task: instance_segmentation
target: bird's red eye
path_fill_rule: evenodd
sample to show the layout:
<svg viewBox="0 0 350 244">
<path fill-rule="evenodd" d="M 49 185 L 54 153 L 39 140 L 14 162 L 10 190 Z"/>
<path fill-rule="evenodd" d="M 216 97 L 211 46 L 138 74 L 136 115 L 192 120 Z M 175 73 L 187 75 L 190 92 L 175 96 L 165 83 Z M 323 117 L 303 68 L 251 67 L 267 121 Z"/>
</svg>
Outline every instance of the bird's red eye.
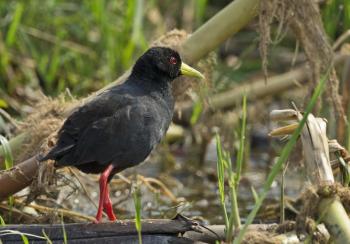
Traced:
<svg viewBox="0 0 350 244">
<path fill-rule="evenodd" d="M 172 63 L 174 66 L 177 62 L 177 59 L 174 57 L 170 57 L 169 61 L 171 65 Z"/>
</svg>

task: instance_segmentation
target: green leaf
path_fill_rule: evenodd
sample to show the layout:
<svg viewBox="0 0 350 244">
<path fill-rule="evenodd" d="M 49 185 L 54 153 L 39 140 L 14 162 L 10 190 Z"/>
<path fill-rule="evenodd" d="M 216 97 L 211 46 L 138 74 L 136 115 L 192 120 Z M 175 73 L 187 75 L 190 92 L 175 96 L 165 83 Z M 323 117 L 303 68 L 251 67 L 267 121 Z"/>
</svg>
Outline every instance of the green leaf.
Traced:
<svg viewBox="0 0 350 244">
<path fill-rule="evenodd" d="M 17 3 L 14 15 L 6 37 L 6 45 L 8 46 L 12 46 L 15 40 L 15 36 L 19 26 L 20 20 L 24 10 L 24 7 L 22 3 Z"/>
<path fill-rule="evenodd" d="M 43 235 L 45 240 L 46 240 L 48 244 L 52 244 L 52 241 L 51 240 L 44 230 L 42 230 Z"/>
<path fill-rule="evenodd" d="M 201 114 L 203 110 L 202 102 L 199 99 L 194 103 L 193 110 L 190 120 L 190 123 L 192 126 L 197 123 L 198 119 L 199 119 Z"/>
<path fill-rule="evenodd" d="M 29 242 L 28 238 L 24 235 L 22 233 L 21 237 L 24 244 L 29 244 Z"/>
<path fill-rule="evenodd" d="M 0 135 L 0 145 L 2 145 L 3 153 L 5 160 L 5 169 L 7 170 L 13 167 L 13 158 L 12 153 L 9 142 L 4 136 Z"/>
<path fill-rule="evenodd" d="M 223 149 L 221 145 L 221 141 L 220 137 L 218 133 L 216 133 L 216 139 L 217 159 L 217 164 L 218 184 L 219 192 L 221 207 L 222 207 L 223 215 L 225 222 L 226 229 L 228 228 L 229 224 L 229 220 L 226 208 L 225 201 L 225 183 L 224 174 L 225 164 L 224 153 Z"/>
<path fill-rule="evenodd" d="M 256 204 L 258 201 L 259 197 L 254 187 L 252 185 L 251 187 L 251 193 L 252 191 L 253 198 Z"/>
<path fill-rule="evenodd" d="M 8 105 L 5 100 L 1 99 L 0 100 L 0 108 L 7 108 L 8 106 Z"/>
<path fill-rule="evenodd" d="M 9 142 L 4 136 L 0 135 L 0 145 L 2 145 L 3 153 L 5 160 L 5 170 L 8 170 L 13 167 L 13 158 L 11 148 Z M 8 199 L 9 209 L 10 207 L 9 216 L 10 221 L 11 223 L 12 213 L 12 208 L 14 204 L 14 199 L 11 195 Z"/>
<path fill-rule="evenodd" d="M 2 217 L 1 215 L 0 218 L 0 226 L 6 226 L 6 224 L 3 218 Z"/>
<path fill-rule="evenodd" d="M 341 156 L 339 152 L 336 152 L 335 154 L 337 158 L 340 163 L 340 167 L 342 174 L 342 184 L 345 186 L 349 186 L 350 182 L 350 167 Z"/>
<path fill-rule="evenodd" d="M 141 224 L 141 207 L 142 209 L 141 202 L 141 192 L 139 187 L 137 186 L 136 186 L 133 193 L 133 196 L 135 208 L 135 226 L 138 233 L 139 244 L 142 244 L 142 240 L 141 231 L 142 227 Z"/>
<path fill-rule="evenodd" d="M 68 243 L 68 240 L 66 231 L 63 219 L 63 214 L 61 214 L 61 222 L 62 226 L 63 238 L 63 243 L 66 244 Z"/>
<path fill-rule="evenodd" d="M 237 157 L 236 172 L 236 187 L 238 187 L 239 182 L 242 169 L 244 154 L 245 139 L 246 129 L 247 108 L 247 99 L 246 95 L 243 96 L 242 107 L 242 118 L 240 134 L 240 140 L 238 153 Z"/>
</svg>

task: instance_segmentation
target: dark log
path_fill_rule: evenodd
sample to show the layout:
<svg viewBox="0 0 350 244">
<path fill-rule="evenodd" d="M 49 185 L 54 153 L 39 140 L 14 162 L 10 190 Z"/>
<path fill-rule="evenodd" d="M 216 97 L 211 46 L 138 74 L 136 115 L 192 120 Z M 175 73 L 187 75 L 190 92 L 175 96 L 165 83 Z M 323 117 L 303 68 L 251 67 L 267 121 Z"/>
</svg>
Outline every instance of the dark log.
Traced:
<svg viewBox="0 0 350 244">
<path fill-rule="evenodd" d="M 44 232 L 53 243 L 63 243 L 64 239 L 64 234 L 63 229 L 65 230 L 68 243 L 138 243 L 138 237 L 134 220 L 124 220 L 113 222 L 103 223 L 99 224 L 85 223 L 65 224 L 64 226 L 60 224 L 50 225 L 11 225 L 0 227 L 0 243 L 23 243 L 20 234 L 13 234 L 2 236 L 5 231 L 12 230 L 26 235 L 30 243 L 46 243 L 47 241 L 41 238 Z M 214 243 L 225 240 L 225 225 L 217 225 L 203 226 L 181 215 L 177 215 L 174 220 L 160 219 L 150 219 L 142 221 L 142 243 Z M 275 236 L 279 236 L 279 240 L 287 240 L 289 236 L 276 233 L 277 224 L 253 224 L 248 226 L 247 233 L 269 233 Z M 35 235 L 40 237 L 34 237 L 29 235 Z M 239 229 L 234 232 L 237 234 Z"/>
<path fill-rule="evenodd" d="M 76 239 L 72 240 L 68 239 L 67 243 L 72 244 L 84 244 L 88 243 L 93 244 L 101 244 L 99 243 L 108 244 L 137 244 L 139 243 L 137 235 L 128 235 L 124 236 L 101 237 L 95 238 L 88 238 Z M 182 244 L 191 244 L 195 242 L 187 238 L 174 236 L 170 235 L 142 235 L 142 244 L 167 244 L 171 243 Z M 17 240 L 4 242 L 2 243 L 19 244 L 24 244 L 21 238 L 18 234 L 19 238 Z M 49 241 L 41 239 L 37 239 L 36 241 L 30 240 L 30 243 L 41 244 L 45 244 Z M 60 244 L 64 243 L 63 239 L 58 240 L 51 240 L 51 243 L 56 244 Z"/>
<path fill-rule="evenodd" d="M 39 167 L 39 163 L 35 156 L 19 164 L 8 170 L 0 171 L 0 201 L 9 196 L 23 189 L 28 186 L 36 175 Z"/>
<path fill-rule="evenodd" d="M 9 225 L 0 227 L 0 240 L 4 243 L 22 243 L 22 237 L 18 234 L 3 235 L 4 231 L 12 230 L 27 234 L 26 236 L 31 244 L 34 240 L 35 243 L 46 242 L 45 239 L 38 238 L 44 236 L 44 232 L 53 243 L 63 243 L 64 237 L 64 230 L 69 243 L 85 243 L 89 240 L 89 243 L 138 243 L 138 238 L 134 220 L 124 220 L 120 221 L 99 224 L 87 223 L 79 223 L 60 225 L 62 224 L 44 225 Z M 186 218 L 179 215 L 174 220 L 160 219 L 151 219 L 142 221 L 142 231 L 143 243 L 170 243 L 194 243 L 190 239 L 183 237 L 178 237 L 178 235 L 187 231 L 194 230 L 195 222 L 191 221 Z M 39 236 L 40 237 L 35 237 L 31 235 Z"/>
</svg>

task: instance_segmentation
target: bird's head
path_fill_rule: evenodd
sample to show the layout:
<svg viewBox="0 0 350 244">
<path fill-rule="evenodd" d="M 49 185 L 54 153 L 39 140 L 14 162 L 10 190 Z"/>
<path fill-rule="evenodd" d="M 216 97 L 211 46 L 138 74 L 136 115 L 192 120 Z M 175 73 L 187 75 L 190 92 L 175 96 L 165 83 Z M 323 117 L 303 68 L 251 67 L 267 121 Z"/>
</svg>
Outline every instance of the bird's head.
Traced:
<svg viewBox="0 0 350 244">
<path fill-rule="evenodd" d="M 168 80 L 172 80 L 182 75 L 191 76 L 203 79 L 204 77 L 201 73 L 183 62 L 178 52 L 172 49 L 164 47 L 152 47 L 145 52 L 136 62 L 133 68 L 132 74 L 133 73 L 139 74 L 144 76 L 147 74 L 154 76 L 155 75 L 168 78 Z"/>
</svg>

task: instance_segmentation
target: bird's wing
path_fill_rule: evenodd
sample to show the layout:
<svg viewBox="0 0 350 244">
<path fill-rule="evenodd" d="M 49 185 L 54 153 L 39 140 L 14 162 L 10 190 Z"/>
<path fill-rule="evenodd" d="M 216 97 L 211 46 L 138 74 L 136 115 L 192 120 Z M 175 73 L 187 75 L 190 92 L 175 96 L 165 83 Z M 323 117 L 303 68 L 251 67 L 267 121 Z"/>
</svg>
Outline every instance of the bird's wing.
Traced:
<svg viewBox="0 0 350 244">
<path fill-rule="evenodd" d="M 88 126 L 78 139 L 75 150 L 75 162 L 69 162 L 70 165 L 79 165 L 94 162 L 104 165 L 117 161 L 123 167 L 129 164 L 134 164 L 138 163 L 148 156 L 153 147 L 157 142 L 159 136 L 154 133 L 158 130 L 157 127 L 156 119 L 147 106 L 147 105 L 139 103 L 125 106 L 117 111 L 111 116 L 100 119 Z"/>
<path fill-rule="evenodd" d="M 112 94 L 107 91 L 105 93 L 101 94 L 94 99 L 76 109 L 66 120 L 58 133 L 58 140 L 55 146 L 42 160 L 53 159 L 58 161 L 67 154 L 69 154 L 74 149 L 79 138 L 86 128 L 96 121 L 102 118 L 108 117 L 113 115 L 120 105 L 121 106 L 127 104 L 130 99 L 127 94 Z"/>
<path fill-rule="evenodd" d="M 112 107 L 109 105 L 109 101 L 108 96 L 101 96 L 97 98 L 99 99 L 95 99 L 80 107 L 70 115 L 64 123 L 62 127 L 59 132 L 59 139 L 57 144 L 59 145 L 61 144 L 67 146 L 74 145 L 76 141 L 81 133 L 83 131 L 92 123 L 98 119 L 101 118 L 112 115 L 114 111 Z"/>
</svg>

